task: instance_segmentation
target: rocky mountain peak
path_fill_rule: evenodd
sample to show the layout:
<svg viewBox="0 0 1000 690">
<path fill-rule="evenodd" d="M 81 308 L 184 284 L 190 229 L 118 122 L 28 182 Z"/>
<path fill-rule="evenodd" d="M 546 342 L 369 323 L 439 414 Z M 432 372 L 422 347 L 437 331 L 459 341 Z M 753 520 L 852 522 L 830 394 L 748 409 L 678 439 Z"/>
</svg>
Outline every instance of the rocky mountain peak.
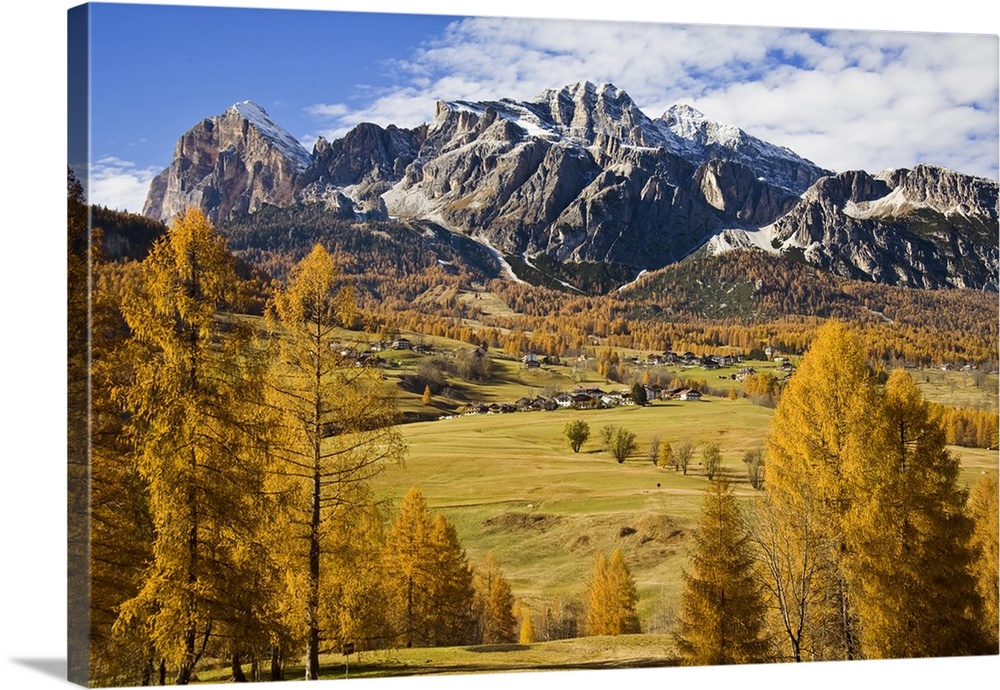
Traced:
<svg viewBox="0 0 1000 690">
<path fill-rule="evenodd" d="M 997 245 L 997 185 L 992 181 L 928 165 L 919 165 L 912 168 L 885 171 L 874 176 L 864 171 L 848 171 L 821 179 L 805 193 L 798 204 L 766 230 L 778 251 L 799 254 L 809 263 L 842 276 L 921 288 L 965 288 L 998 290 L 999 249 Z"/>
<path fill-rule="evenodd" d="M 245 101 L 199 123 L 179 139 L 171 165 L 152 181 L 144 214 L 166 221 L 188 206 L 200 206 L 216 224 L 268 204 L 317 203 L 347 219 L 400 217 L 431 221 L 530 266 L 561 263 L 563 272 L 598 264 L 622 279 L 681 260 L 702 248 L 709 252 L 742 245 L 789 253 L 815 266 L 845 275 L 919 287 L 996 287 L 997 184 L 928 165 L 874 174 L 856 170 L 835 175 L 783 147 L 758 139 L 737 127 L 714 121 L 690 105 L 678 104 L 654 120 L 645 114 L 626 92 L 612 84 L 583 81 L 544 91 L 532 100 L 440 101 L 433 122 L 411 129 L 362 123 L 337 140 L 318 139 L 311 156 L 256 103 Z"/>
<path fill-rule="evenodd" d="M 784 147 L 775 145 L 748 134 L 738 127 L 714 121 L 695 108 L 687 104 L 679 104 L 670 107 L 656 122 L 667 148 L 697 165 L 713 160 L 728 160 L 742 163 L 754 171 L 758 176 L 796 195 L 801 194 L 819 179 L 832 173 Z"/>
<path fill-rule="evenodd" d="M 274 121 L 259 104 L 249 100 L 235 104 L 228 109 L 223 117 L 237 115 L 245 120 L 257 129 L 259 133 L 276 147 L 287 157 L 298 165 L 301 169 L 305 169 L 311 161 L 310 153 L 288 132 Z"/>
<path fill-rule="evenodd" d="M 143 212 L 148 217 L 167 222 L 188 207 L 200 207 L 213 222 L 217 223 L 236 213 L 254 212 L 264 204 L 285 205 L 294 199 L 296 180 L 311 162 L 311 155 L 285 130 L 273 121 L 262 107 L 250 100 L 233 105 L 220 115 L 202 120 L 182 136 L 176 145 L 172 163 L 152 181 Z"/>
</svg>

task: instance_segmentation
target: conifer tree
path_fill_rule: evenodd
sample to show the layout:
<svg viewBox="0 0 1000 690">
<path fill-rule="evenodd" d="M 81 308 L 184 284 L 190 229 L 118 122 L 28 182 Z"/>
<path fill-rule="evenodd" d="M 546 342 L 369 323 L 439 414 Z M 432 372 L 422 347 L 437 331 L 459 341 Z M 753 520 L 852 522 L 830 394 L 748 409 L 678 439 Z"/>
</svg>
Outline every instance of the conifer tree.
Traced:
<svg viewBox="0 0 1000 690">
<path fill-rule="evenodd" d="M 474 581 L 476 596 L 475 609 L 478 615 L 480 636 L 482 644 L 500 644 L 511 643 L 517 641 L 516 619 L 514 613 L 515 600 L 509 584 L 503 574 L 495 555 L 490 551 L 481 566 L 476 568 Z"/>
<path fill-rule="evenodd" d="M 696 549 L 692 557 L 692 570 L 684 575 L 678 643 L 683 662 L 687 665 L 744 664 L 765 661 L 769 655 L 765 628 L 766 604 L 754 572 L 756 555 L 728 480 L 721 478 L 712 482 L 706 491 L 700 524 L 695 539 Z"/>
<path fill-rule="evenodd" d="M 276 364 L 271 372 L 270 399 L 279 420 L 270 450 L 279 461 L 276 471 L 293 531 L 288 562 L 305 574 L 293 595 L 305 599 L 306 679 L 318 679 L 320 649 L 324 638 L 319 614 L 324 565 L 335 552 L 327 542 L 335 543 L 355 525 L 354 510 L 365 511 L 372 500 L 366 484 L 388 463 L 400 459 L 405 449 L 395 426 L 396 403 L 370 369 L 345 361 L 337 346 L 338 330 L 355 322 L 356 309 L 351 291 L 338 285 L 338 271 L 331 255 L 319 244 L 292 270 L 287 287 L 276 294 L 269 308 L 269 319 L 276 336 Z"/>
<path fill-rule="evenodd" d="M 972 524 L 963 511 L 965 498 L 957 483 L 959 461 L 946 450 L 943 427 L 931 414 L 911 376 L 903 370 L 894 370 L 886 383 L 884 406 L 884 438 L 870 440 L 881 448 L 873 464 L 848 465 L 845 477 L 866 500 L 853 502 L 844 519 L 844 539 L 848 547 L 843 564 L 845 576 L 854 593 L 861 653 L 868 658 L 900 658 L 975 654 L 980 646 L 975 617 L 980 605 L 971 573 L 972 553 L 969 546 Z"/>
<path fill-rule="evenodd" d="M 795 563 L 812 562 L 811 577 L 798 580 L 794 585 L 818 588 L 815 592 L 800 592 L 795 601 L 809 604 L 803 636 L 793 654 L 808 646 L 811 659 L 847 659 L 859 657 L 856 614 L 841 564 L 846 547 L 843 537 L 843 519 L 855 496 L 845 476 L 846 468 L 877 464 L 878 444 L 872 443 L 880 434 L 879 393 L 865 362 L 865 353 L 857 334 L 840 322 L 828 322 L 819 331 L 794 376 L 785 387 L 773 417 L 766 450 L 765 481 L 775 528 L 785 532 L 770 541 L 794 552 L 780 555 L 779 560 Z"/>
<path fill-rule="evenodd" d="M 81 183 L 70 172 L 68 188 L 68 329 L 69 525 L 70 677 L 78 682 L 107 685 L 134 684 L 151 681 L 152 663 L 149 641 L 141 628 L 112 633 L 119 606 L 139 593 L 143 573 L 152 559 L 153 530 L 145 482 L 137 471 L 137 459 L 126 439 L 125 413 L 114 392 L 130 380 L 132 362 L 143 359 L 146 353 L 136 352 L 120 310 L 123 289 L 136 273 L 137 264 L 118 265 L 107 262 L 102 251 L 102 231 L 90 226 Z"/>
<path fill-rule="evenodd" d="M 772 421 L 765 466 L 765 502 L 758 534 L 774 600 L 795 659 L 834 659 L 933 656 L 976 653 L 983 647 L 974 621 L 980 605 L 971 577 L 970 522 L 962 513 L 964 495 L 957 485 L 958 462 L 946 451 L 944 433 L 907 372 L 893 372 L 883 390 L 868 370 L 858 335 L 842 324 L 831 322 L 822 328 L 781 397 Z"/>
<path fill-rule="evenodd" d="M 127 442 L 124 410 L 113 392 L 129 383 L 132 370 L 130 363 L 144 359 L 148 354 L 141 346 L 129 340 L 129 333 L 120 312 L 121 294 L 127 277 L 135 266 L 117 268 L 101 260 L 95 253 L 91 262 L 91 345 L 89 526 L 90 560 L 89 580 L 90 598 L 90 676 L 92 681 L 107 684 L 138 684 L 151 682 L 154 661 L 149 641 L 139 625 L 112 633 L 119 606 L 137 595 L 142 585 L 142 575 L 153 559 L 152 547 L 155 534 L 149 504 L 146 480 L 139 474 L 137 457 Z"/>
<path fill-rule="evenodd" d="M 521 616 L 521 623 L 518 640 L 519 644 L 524 645 L 529 645 L 534 644 L 535 640 L 534 630 L 530 610 L 526 607 L 522 607 Z"/>
<path fill-rule="evenodd" d="M 397 518 L 391 526 L 387 537 L 384 565 L 396 618 L 396 633 L 406 647 L 450 645 L 471 642 L 475 631 L 474 608 L 474 590 L 470 565 L 453 526 L 443 515 L 431 515 L 421 491 L 411 488 L 404 497 Z"/>
<path fill-rule="evenodd" d="M 430 573 L 428 565 L 432 560 L 430 541 L 431 527 L 431 517 L 422 493 L 417 488 L 411 488 L 403 498 L 398 513 L 387 534 L 385 556 L 385 571 L 393 589 L 394 598 L 391 603 L 395 608 L 395 628 L 405 647 L 422 646 L 428 638 L 425 621 L 428 615 L 428 597 Z"/>
<path fill-rule="evenodd" d="M 609 559 L 602 552 L 596 556 L 588 587 L 587 634 L 592 635 L 616 635 L 638 633 L 640 629 L 636 608 L 638 597 L 634 580 L 619 549 L 614 549 Z"/>
<path fill-rule="evenodd" d="M 431 638 L 430 643 L 434 646 L 449 646 L 469 643 L 473 640 L 476 624 L 473 607 L 475 593 L 472 580 L 472 569 L 452 523 L 441 513 L 433 515 L 431 527 L 432 575 L 429 598 Z"/>
<path fill-rule="evenodd" d="M 660 447 L 657 462 L 657 466 L 662 469 L 666 469 L 674 466 L 675 462 L 674 459 L 673 450 L 669 442 L 663 442 Z"/>
<path fill-rule="evenodd" d="M 269 558 L 257 541 L 263 513 L 264 454 L 259 442 L 263 435 L 257 416 L 262 398 L 263 363 L 248 331 L 233 323 L 224 328 L 218 313 L 235 303 L 237 282 L 234 263 L 223 242 L 199 210 L 191 210 L 179 217 L 143 262 L 140 286 L 123 299 L 122 312 L 137 344 L 148 356 L 134 363 L 134 377 L 120 391 L 131 417 L 130 433 L 138 456 L 138 471 L 148 485 L 149 507 L 156 536 L 153 546 L 154 559 L 141 592 L 122 606 L 118 625 L 143 624 L 158 655 L 177 672 L 177 684 L 188 684 L 195 666 L 213 640 L 227 647 L 237 640 L 248 643 L 268 637 L 262 609 L 247 604 L 267 597 L 258 590 L 262 568 Z"/>
</svg>

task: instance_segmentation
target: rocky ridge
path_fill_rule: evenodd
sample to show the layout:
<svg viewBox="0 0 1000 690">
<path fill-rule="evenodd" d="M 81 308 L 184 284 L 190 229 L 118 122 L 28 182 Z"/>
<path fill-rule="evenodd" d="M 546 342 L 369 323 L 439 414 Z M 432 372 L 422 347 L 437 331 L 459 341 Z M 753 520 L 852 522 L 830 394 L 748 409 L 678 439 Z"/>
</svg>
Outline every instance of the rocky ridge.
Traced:
<svg viewBox="0 0 1000 690">
<path fill-rule="evenodd" d="M 345 219 L 407 218 L 432 221 L 531 266 L 540 258 L 566 265 L 605 264 L 631 276 L 672 264 L 702 248 L 715 252 L 736 247 L 753 247 L 790 255 L 841 275 L 919 287 L 963 287 L 997 289 L 996 183 L 928 166 L 871 175 L 862 171 L 836 174 L 732 126 L 715 123 L 688 105 L 674 106 L 657 119 L 646 116 L 625 92 L 612 85 L 585 82 L 545 91 L 530 101 L 439 102 L 433 121 L 413 129 L 361 124 L 337 141 L 319 140 L 310 156 L 257 106 L 239 103 L 221 116 L 204 120 L 179 139 L 173 163 L 152 183 L 144 214 L 165 221 L 187 205 L 199 205 L 217 225 L 267 204 L 319 203 Z"/>
</svg>

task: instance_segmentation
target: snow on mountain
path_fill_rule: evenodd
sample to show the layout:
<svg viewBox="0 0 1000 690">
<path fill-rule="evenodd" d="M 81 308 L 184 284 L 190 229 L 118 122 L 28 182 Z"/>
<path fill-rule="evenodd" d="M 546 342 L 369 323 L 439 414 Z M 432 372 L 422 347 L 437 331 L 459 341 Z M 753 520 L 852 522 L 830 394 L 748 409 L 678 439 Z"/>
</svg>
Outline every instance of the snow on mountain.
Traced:
<svg viewBox="0 0 1000 690">
<path fill-rule="evenodd" d="M 311 155 L 289 132 L 273 121 L 263 108 L 255 102 L 247 100 L 233 105 L 232 109 L 252 124 L 284 155 L 295 163 L 299 169 L 304 170 L 311 163 Z"/>
</svg>

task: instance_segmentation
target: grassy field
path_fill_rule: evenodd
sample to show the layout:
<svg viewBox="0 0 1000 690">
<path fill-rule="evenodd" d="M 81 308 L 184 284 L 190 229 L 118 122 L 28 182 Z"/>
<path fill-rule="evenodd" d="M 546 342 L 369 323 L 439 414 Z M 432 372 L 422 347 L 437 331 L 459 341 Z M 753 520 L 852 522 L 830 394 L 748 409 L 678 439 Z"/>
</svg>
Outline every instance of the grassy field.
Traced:
<svg viewBox="0 0 1000 690">
<path fill-rule="evenodd" d="M 323 655 L 320 659 L 320 680 L 351 678 L 530 671 L 614 669 L 675 666 L 677 653 L 672 635 L 644 634 L 615 637 L 597 636 L 537 643 L 529 645 L 516 644 L 386 650 L 366 652 L 346 658 L 341 655 Z M 221 663 L 207 667 L 199 673 L 199 682 L 225 682 L 231 680 L 231 671 Z M 284 668 L 287 679 L 303 678 L 304 668 L 297 664 L 289 664 Z"/>
<path fill-rule="evenodd" d="M 743 399 L 731 400 L 724 394 L 738 383 L 728 378 L 737 368 L 714 371 L 658 367 L 657 374 L 703 380 L 717 393 L 699 402 L 658 401 L 647 407 L 452 416 L 465 402 L 513 402 L 522 397 L 589 383 L 611 390 L 625 386 L 603 381 L 591 367 L 569 362 L 528 371 L 514 358 L 493 353 L 494 377 L 489 383 L 474 384 L 450 378 L 451 397 L 438 396 L 426 406 L 418 393 L 403 391 L 397 384 L 427 356 L 408 351 L 379 353 L 388 365 L 382 370 L 387 384 L 396 387 L 401 411 L 412 422 L 399 426 L 409 449 L 405 463 L 389 467 L 373 482 L 376 493 L 397 503 L 411 486 L 421 489 L 432 511 L 444 513 L 454 524 L 472 563 L 480 563 L 490 551 L 498 558 L 517 599 L 538 619 L 556 599 L 584 608 L 587 580 L 596 554 L 620 547 L 637 583 L 643 635 L 583 638 L 524 645 L 397 650 L 365 653 L 351 658 L 350 677 L 584 668 L 615 668 L 672 665 L 677 655 L 671 632 L 706 485 L 699 452 L 706 443 L 718 443 L 725 463 L 721 472 L 734 480 L 738 496 L 748 501 L 757 493 L 748 484 L 742 457 L 746 451 L 763 447 L 773 411 Z M 926 398 L 948 404 L 996 409 L 996 376 L 977 377 L 966 372 L 911 371 Z M 654 466 L 646 452 L 654 434 L 675 447 L 686 440 L 696 447 L 688 475 Z M 612 423 L 636 433 L 637 451 L 622 465 L 600 449 L 599 430 Z M 982 472 L 998 473 L 997 451 L 952 447 L 962 464 L 960 483 L 969 487 Z M 586 420 L 592 434 L 579 453 L 572 452 L 562 432 L 567 421 Z M 471 346 L 442 338 L 407 334 L 414 342 L 431 346 L 439 357 Z M 344 678 L 344 657 L 332 655 L 323 659 L 323 678 Z M 202 680 L 227 680 L 228 669 L 203 672 Z M 367 343 L 366 338 L 345 331 L 344 342 Z M 776 367 L 773 363 L 753 363 L 758 372 Z M 290 666 L 287 677 L 301 678 L 301 668 Z"/>
<path fill-rule="evenodd" d="M 943 371 L 939 369 L 925 369 L 923 370 L 912 370 L 911 374 L 926 399 L 948 405 L 977 409 L 998 410 L 998 374 L 985 374 L 957 371 Z"/>
</svg>

